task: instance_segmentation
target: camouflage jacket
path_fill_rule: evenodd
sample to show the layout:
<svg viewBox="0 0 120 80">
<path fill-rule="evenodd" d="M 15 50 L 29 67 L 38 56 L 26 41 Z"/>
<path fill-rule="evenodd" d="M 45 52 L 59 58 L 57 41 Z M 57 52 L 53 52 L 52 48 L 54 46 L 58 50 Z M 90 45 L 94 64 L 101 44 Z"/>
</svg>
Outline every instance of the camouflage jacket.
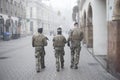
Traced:
<svg viewBox="0 0 120 80">
<path fill-rule="evenodd" d="M 62 35 L 56 35 L 53 39 L 53 46 L 56 47 L 64 47 L 66 43 L 66 38 Z"/>
<path fill-rule="evenodd" d="M 68 46 L 75 47 L 77 47 L 81 45 L 80 42 L 81 40 L 82 42 L 83 36 L 83 32 L 79 29 L 81 28 L 73 28 L 75 29 L 71 30 L 71 32 L 68 38 Z"/>
<path fill-rule="evenodd" d="M 41 47 L 47 46 L 47 36 L 46 38 L 43 34 L 37 33 L 34 35 L 33 34 L 32 41 L 32 46 L 34 47 L 38 47 L 43 46 Z"/>
</svg>

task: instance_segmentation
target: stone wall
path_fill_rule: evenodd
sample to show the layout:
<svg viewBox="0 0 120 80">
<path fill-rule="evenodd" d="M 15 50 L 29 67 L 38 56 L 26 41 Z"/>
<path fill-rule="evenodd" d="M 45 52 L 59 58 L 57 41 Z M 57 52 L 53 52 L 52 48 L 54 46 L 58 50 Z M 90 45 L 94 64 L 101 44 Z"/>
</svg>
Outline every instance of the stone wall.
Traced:
<svg viewBox="0 0 120 80">
<path fill-rule="evenodd" d="M 110 21 L 112 22 L 108 22 L 108 69 L 112 72 L 119 72 L 120 74 L 120 21 Z"/>
<path fill-rule="evenodd" d="M 86 37 L 87 35 L 86 39 L 87 47 L 89 48 L 93 48 L 93 25 L 92 24 L 88 24 L 87 27 L 86 33 L 87 31 Z"/>
</svg>

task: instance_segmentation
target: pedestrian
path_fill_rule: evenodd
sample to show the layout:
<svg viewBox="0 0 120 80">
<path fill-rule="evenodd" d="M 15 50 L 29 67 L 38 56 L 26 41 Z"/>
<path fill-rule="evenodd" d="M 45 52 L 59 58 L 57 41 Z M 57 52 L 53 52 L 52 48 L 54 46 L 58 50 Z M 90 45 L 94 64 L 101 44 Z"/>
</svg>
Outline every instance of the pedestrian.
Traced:
<svg viewBox="0 0 120 80">
<path fill-rule="evenodd" d="M 68 46 L 70 47 L 71 51 L 71 63 L 70 67 L 76 69 L 78 69 L 79 58 L 81 49 L 81 43 L 80 42 L 82 41 L 83 37 L 83 33 L 78 26 L 78 23 L 76 22 L 75 21 L 73 30 L 71 30 L 68 40 Z"/>
<path fill-rule="evenodd" d="M 57 34 L 58 35 L 54 36 L 53 41 L 53 46 L 55 51 L 56 65 L 56 69 L 58 73 L 60 70 L 60 65 L 63 70 L 64 66 L 64 54 L 65 56 L 64 48 L 66 43 L 66 39 L 62 34 L 62 28 L 58 27 L 60 28 L 57 28 Z"/>
<path fill-rule="evenodd" d="M 47 46 L 47 39 L 49 39 L 45 36 L 44 36 L 42 32 L 43 32 L 43 28 L 38 28 L 38 33 L 34 34 L 32 38 L 32 46 L 35 47 L 35 52 L 36 64 L 36 68 L 37 72 L 40 72 L 40 70 L 45 68 L 45 60 L 44 59 L 45 55 L 45 51 L 44 47 Z"/>
<path fill-rule="evenodd" d="M 3 35 L 4 33 L 4 19 L 0 14 L 0 35 Z"/>
<path fill-rule="evenodd" d="M 12 29 L 13 21 L 11 17 L 12 16 L 8 16 L 8 20 L 7 18 L 5 26 L 6 28 L 6 32 L 8 32 L 12 33 Z"/>
</svg>

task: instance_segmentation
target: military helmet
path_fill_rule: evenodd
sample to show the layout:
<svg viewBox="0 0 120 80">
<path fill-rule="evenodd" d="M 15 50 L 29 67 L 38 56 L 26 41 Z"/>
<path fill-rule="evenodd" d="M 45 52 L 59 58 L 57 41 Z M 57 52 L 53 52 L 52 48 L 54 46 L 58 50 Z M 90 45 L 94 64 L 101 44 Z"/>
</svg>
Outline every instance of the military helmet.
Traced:
<svg viewBox="0 0 120 80">
<path fill-rule="evenodd" d="M 57 29 L 57 32 L 61 32 L 62 30 L 61 26 L 60 28 L 59 26 Z"/>
<path fill-rule="evenodd" d="M 57 34 L 62 34 L 62 29 L 63 28 L 59 27 L 57 29 Z"/>
<path fill-rule="evenodd" d="M 43 32 L 43 28 L 38 28 L 38 32 L 41 33 Z"/>
</svg>

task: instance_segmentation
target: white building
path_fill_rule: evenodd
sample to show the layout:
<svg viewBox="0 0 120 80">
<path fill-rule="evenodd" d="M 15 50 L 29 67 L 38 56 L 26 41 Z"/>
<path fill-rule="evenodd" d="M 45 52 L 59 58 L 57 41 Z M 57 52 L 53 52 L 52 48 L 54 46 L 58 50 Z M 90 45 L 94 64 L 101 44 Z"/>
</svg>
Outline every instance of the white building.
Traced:
<svg viewBox="0 0 120 80">
<path fill-rule="evenodd" d="M 52 32 L 57 30 L 55 29 L 60 25 L 61 21 L 60 23 L 61 19 L 60 16 L 58 16 L 56 12 L 53 11 L 51 7 L 49 7 L 41 2 L 42 1 L 36 1 L 38 0 L 34 1 L 32 1 L 32 0 L 28 2 L 27 5 L 27 9 L 26 16 L 28 20 L 27 25 L 28 34 L 29 33 L 33 33 L 37 31 L 37 28 L 41 27 L 45 28 L 43 29 L 44 31 L 44 33 L 49 34 L 52 30 Z"/>
<path fill-rule="evenodd" d="M 22 22 L 21 25 L 17 25 L 20 23 L 20 19 L 24 20 L 25 18 L 25 14 L 26 10 L 25 12 L 25 6 L 26 0 L 0 0 L 0 15 L 3 17 L 5 26 L 6 24 L 6 20 L 9 19 L 8 16 L 11 16 L 11 18 L 13 21 L 12 26 L 11 26 L 9 31 L 12 35 L 16 34 L 20 34 L 18 35 L 23 34 L 21 33 L 26 31 L 24 30 L 23 32 L 23 28 L 25 28 L 25 26 Z M 6 32 L 6 28 L 4 25 L 4 31 L 2 32 Z"/>
<path fill-rule="evenodd" d="M 81 20 L 82 18 L 81 24 L 84 28 L 85 36 L 86 34 L 85 41 L 87 44 L 87 46 L 93 48 L 94 54 L 97 55 L 106 55 L 107 53 L 107 34 L 108 36 L 107 31 L 107 9 L 106 11 L 107 7 L 107 0 L 80 0 L 80 14 Z"/>
<path fill-rule="evenodd" d="M 120 76 L 120 0 L 79 0 L 79 4 L 80 18 L 81 27 L 82 27 L 84 34 L 84 43 L 86 43 L 87 47 L 93 49 L 93 54 L 96 55 L 107 55 L 106 57 L 107 67 L 105 68 L 111 72 L 115 73 Z"/>
</svg>

